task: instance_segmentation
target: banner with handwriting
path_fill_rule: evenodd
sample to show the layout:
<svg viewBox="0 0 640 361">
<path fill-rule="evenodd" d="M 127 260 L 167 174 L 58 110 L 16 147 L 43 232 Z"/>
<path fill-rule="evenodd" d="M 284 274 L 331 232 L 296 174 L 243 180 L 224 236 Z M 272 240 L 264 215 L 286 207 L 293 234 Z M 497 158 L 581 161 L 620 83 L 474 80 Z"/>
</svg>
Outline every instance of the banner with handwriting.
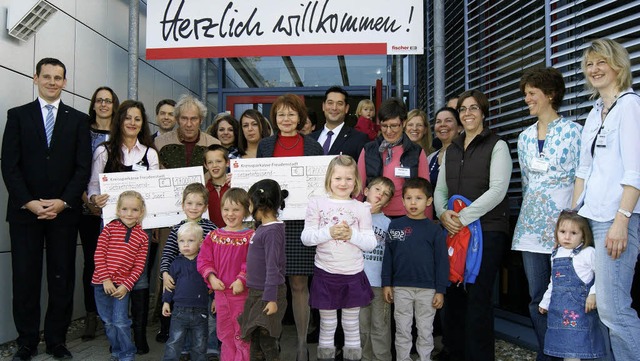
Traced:
<svg viewBox="0 0 640 361">
<path fill-rule="evenodd" d="M 423 54 L 423 25 L 424 6 L 422 0 L 373 0 L 365 1 L 323 0 L 263 0 L 241 1 L 197 0 L 153 0 L 147 2 L 146 57 L 150 59 L 203 58 L 279 56 L 405 54 Z"/>
</svg>

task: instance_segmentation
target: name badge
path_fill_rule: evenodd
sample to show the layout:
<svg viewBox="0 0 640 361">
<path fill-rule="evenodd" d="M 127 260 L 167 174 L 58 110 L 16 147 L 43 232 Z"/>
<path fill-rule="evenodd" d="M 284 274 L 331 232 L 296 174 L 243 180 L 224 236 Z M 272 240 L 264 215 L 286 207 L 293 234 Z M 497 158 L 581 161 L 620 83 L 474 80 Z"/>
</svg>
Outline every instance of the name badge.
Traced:
<svg viewBox="0 0 640 361">
<path fill-rule="evenodd" d="M 605 148 L 606 148 L 606 134 L 598 134 L 596 138 L 596 147 Z"/>
<path fill-rule="evenodd" d="M 132 167 L 132 170 L 135 171 L 146 171 L 147 169 L 147 167 L 143 165 L 138 164 L 134 164 Z"/>
<path fill-rule="evenodd" d="M 405 178 L 410 178 L 411 174 L 410 172 L 410 168 L 398 167 L 396 167 L 395 170 L 395 175 L 396 177 Z"/>
<path fill-rule="evenodd" d="M 531 169 L 536 172 L 544 173 L 548 171 L 549 165 L 548 161 L 542 158 L 534 157 L 533 158 L 531 162 Z"/>
</svg>

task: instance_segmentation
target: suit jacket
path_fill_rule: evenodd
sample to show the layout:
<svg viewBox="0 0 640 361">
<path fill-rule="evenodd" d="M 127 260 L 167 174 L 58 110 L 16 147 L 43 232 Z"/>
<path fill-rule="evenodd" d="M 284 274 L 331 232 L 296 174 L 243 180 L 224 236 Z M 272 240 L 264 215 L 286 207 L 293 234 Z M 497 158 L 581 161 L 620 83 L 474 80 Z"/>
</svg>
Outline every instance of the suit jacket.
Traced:
<svg viewBox="0 0 640 361">
<path fill-rule="evenodd" d="M 351 156 L 357 161 L 358 158 L 364 146 L 369 140 L 367 135 L 350 127 L 345 124 L 335 139 L 329 151 L 328 155 L 339 155 L 340 153 Z M 317 141 L 323 130 L 322 128 L 309 135 Z"/>
<path fill-rule="evenodd" d="M 47 146 L 44 124 L 39 101 L 35 101 L 9 110 L 2 144 L 1 167 L 3 178 L 9 194 L 7 209 L 7 221 L 21 223 L 38 222 L 37 217 L 23 206 L 31 200 L 40 199 L 61 199 L 72 207 L 61 212 L 53 221 L 67 224 L 76 222 L 81 212 L 81 196 L 86 189 L 91 171 L 91 147 L 88 116 L 60 102 L 51 141 L 51 146 Z"/>
</svg>

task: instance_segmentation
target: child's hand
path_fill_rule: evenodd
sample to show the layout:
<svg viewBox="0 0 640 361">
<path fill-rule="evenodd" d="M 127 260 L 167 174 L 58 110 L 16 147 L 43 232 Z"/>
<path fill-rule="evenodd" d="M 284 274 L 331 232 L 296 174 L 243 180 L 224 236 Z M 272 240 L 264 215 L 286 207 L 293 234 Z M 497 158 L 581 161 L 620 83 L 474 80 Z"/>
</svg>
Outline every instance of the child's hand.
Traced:
<svg viewBox="0 0 640 361">
<path fill-rule="evenodd" d="M 383 296 L 386 303 L 392 304 L 393 302 L 393 287 L 388 286 L 384 286 L 386 287 L 383 287 Z"/>
<path fill-rule="evenodd" d="M 211 313 L 214 314 L 216 313 L 216 309 L 215 300 L 212 300 L 211 307 Z"/>
<path fill-rule="evenodd" d="M 111 294 L 111 296 L 121 300 L 125 297 L 128 291 L 128 289 L 123 285 L 119 285 L 116 290 L 116 291 Z"/>
<path fill-rule="evenodd" d="M 165 271 L 162 276 L 163 276 L 163 290 L 168 292 L 172 292 L 175 288 L 175 282 L 168 272 Z"/>
<path fill-rule="evenodd" d="M 436 293 L 433 298 L 432 305 L 435 309 L 440 309 L 443 307 L 444 301 L 444 295 L 441 293 Z"/>
<path fill-rule="evenodd" d="M 276 313 L 278 309 L 277 303 L 273 301 L 269 301 L 263 310 L 263 312 L 267 315 L 271 315 Z"/>
<path fill-rule="evenodd" d="M 219 279 L 212 274 L 210 274 L 208 278 L 209 284 L 210 284 L 212 289 L 215 290 L 220 291 L 224 291 L 225 287 L 224 283 Z"/>
<path fill-rule="evenodd" d="M 233 294 L 236 295 L 237 295 L 243 292 L 244 290 L 244 286 L 241 280 L 237 279 L 237 280 L 233 282 L 229 288 L 233 290 Z"/>
<path fill-rule="evenodd" d="M 225 184 L 226 184 L 230 185 L 232 178 L 232 173 L 227 173 L 225 179 Z"/>
<path fill-rule="evenodd" d="M 596 309 L 596 295 L 594 294 L 589 294 L 586 300 L 585 308 L 585 312 L 587 313 Z"/>
<path fill-rule="evenodd" d="M 540 314 L 546 314 L 547 312 L 547 310 L 541 307 L 540 306 L 538 310 Z"/>
<path fill-rule="evenodd" d="M 351 232 L 351 228 L 347 225 L 345 221 L 343 221 L 331 227 L 330 228 L 330 234 L 333 239 L 338 240 L 350 240 L 352 231 Z"/>
<path fill-rule="evenodd" d="M 164 302 L 162 308 L 162 315 L 165 317 L 169 317 L 171 314 L 171 308 L 169 303 L 168 302 Z"/>
<path fill-rule="evenodd" d="M 103 284 L 104 292 L 108 295 L 112 295 L 116 290 L 116 288 L 112 281 L 109 279 L 104 281 L 103 280 Z"/>
</svg>

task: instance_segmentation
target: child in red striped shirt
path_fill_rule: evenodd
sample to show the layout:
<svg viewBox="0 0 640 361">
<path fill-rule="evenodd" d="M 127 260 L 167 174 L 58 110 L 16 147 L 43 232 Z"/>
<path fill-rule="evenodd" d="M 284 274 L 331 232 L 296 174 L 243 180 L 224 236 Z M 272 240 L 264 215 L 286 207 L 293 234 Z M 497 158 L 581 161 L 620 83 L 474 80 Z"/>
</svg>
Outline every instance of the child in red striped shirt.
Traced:
<svg viewBox="0 0 640 361">
<path fill-rule="evenodd" d="M 133 360 L 136 352 L 136 348 L 131 339 L 131 321 L 128 316 L 129 300 L 129 293 L 144 269 L 146 259 L 148 243 L 148 237 L 140 225 L 146 210 L 144 200 L 140 193 L 133 191 L 125 191 L 118 198 L 116 208 L 116 214 L 118 218 L 105 225 L 98 239 L 97 248 L 94 256 L 95 264 L 95 269 L 92 280 L 95 294 L 97 310 L 104 324 L 106 335 L 110 343 L 113 357 L 121 361 Z"/>
</svg>

